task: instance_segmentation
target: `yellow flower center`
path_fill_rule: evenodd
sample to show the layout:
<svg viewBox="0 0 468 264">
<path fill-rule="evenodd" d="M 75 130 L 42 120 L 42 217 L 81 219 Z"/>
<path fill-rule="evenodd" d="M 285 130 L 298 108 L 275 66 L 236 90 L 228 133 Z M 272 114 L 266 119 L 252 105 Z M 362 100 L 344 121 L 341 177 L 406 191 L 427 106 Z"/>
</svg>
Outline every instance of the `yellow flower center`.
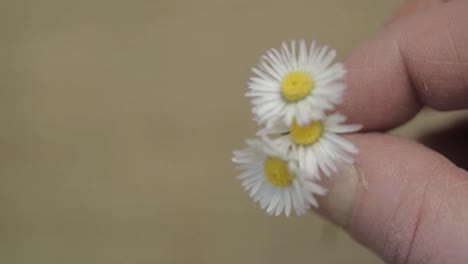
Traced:
<svg viewBox="0 0 468 264">
<path fill-rule="evenodd" d="M 314 87 L 314 82 L 311 76 L 308 73 L 296 71 L 295 72 L 291 72 L 286 75 L 281 82 L 281 91 L 283 98 L 289 102 L 295 102 L 300 100 L 306 97 L 311 91 Z"/>
<path fill-rule="evenodd" d="M 293 142 L 297 144 L 306 145 L 315 143 L 320 137 L 322 133 L 323 129 L 323 124 L 319 121 L 312 121 L 311 123 L 303 127 L 300 127 L 295 121 L 290 127 L 290 137 Z"/>
<path fill-rule="evenodd" d="M 285 187 L 290 185 L 293 177 L 289 172 L 286 162 L 278 158 L 272 157 L 268 157 L 264 163 L 264 173 L 267 180 L 274 186 L 281 187 Z"/>
</svg>

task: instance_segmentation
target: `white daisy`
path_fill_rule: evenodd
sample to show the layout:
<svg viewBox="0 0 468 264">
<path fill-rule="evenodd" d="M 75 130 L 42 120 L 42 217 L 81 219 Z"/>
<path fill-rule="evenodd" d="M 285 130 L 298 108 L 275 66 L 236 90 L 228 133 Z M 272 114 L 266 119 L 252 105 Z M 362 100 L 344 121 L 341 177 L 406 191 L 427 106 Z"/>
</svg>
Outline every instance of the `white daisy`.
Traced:
<svg viewBox="0 0 468 264">
<path fill-rule="evenodd" d="M 331 64 L 337 53 L 333 50 L 328 50 L 327 46 L 319 47 L 313 41 L 308 51 L 305 41 L 301 40 L 296 53 L 296 42 L 292 41 L 290 47 L 283 43 L 281 50 L 270 49 L 261 57 L 258 67 L 252 69 L 257 76 L 251 78 L 248 84 L 249 91 L 245 95 L 251 98 L 253 106 L 252 111 L 259 123 L 270 125 L 280 119 L 289 126 L 295 120 L 301 125 L 308 124 L 311 120 L 324 118 L 324 111 L 333 109 L 333 105 L 341 102 L 343 92 L 346 86 L 341 80 L 345 74 L 344 66 L 340 63 Z"/>
<path fill-rule="evenodd" d="M 256 134 L 261 135 L 270 135 L 275 134 L 279 137 L 274 141 L 279 144 L 281 149 L 287 149 L 298 158 L 299 168 L 303 170 L 314 178 L 320 179 L 320 171 L 329 177 L 332 172 L 338 172 L 337 162 L 354 163 L 354 159 L 352 154 L 358 153 L 358 149 L 350 142 L 337 134 L 355 132 L 361 129 L 362 125 L 352 124 L 342 124 L 347 118 L 343 115 L 336 113 L 326 117 L 321 121 L 312 121 L 307 125 L 302 127 L 295 123 L 288 127 L 279 122 L 275 126 L 262 129 Z"/>
<path fill-rule="evenodd" d="M 288 152 L 283 152 L 279 150 L 274 142 L 264 136 L 261 140 L 245 140 L 248 146 L 245 150 L 234 151 L 233 162 L 240 164 L 236 167 L 244 171 L 238 177 L 242 182 L 242 186 L 248 191 L 250 196 L 255 202 L 259 202 L 262 209 L 265 209 L 268 214 L 280 215 L 284 211 L 285 215 L 289 216 L 293 207 L 297 215 L 302 215 L 312 206 L 318 207 L 318 202 L 313 195 L 326 195 L 326 189 L 317 184 L 298 170 L 297 163 L 288 156 Z"/>
</svg>

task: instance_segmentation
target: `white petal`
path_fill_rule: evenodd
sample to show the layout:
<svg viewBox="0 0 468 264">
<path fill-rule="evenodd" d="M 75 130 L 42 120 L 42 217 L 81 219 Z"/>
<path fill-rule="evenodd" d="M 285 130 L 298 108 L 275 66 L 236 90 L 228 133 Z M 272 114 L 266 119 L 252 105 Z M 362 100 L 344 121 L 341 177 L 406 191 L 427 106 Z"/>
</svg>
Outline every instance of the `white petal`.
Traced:
<svg viewBox="0 0 468 264">
<path fill-rule="evenodd" d="M 291 49 L 292 63 L 293 69 L 296 70 L 298 69 L 297 57 L 296 52 L 296 44 L 295 40 L 292 40 L 291 43 Z"/>
<path fill-rule="evenodd" d="M 331 126 L 326 130 L 333 133 L 351 133 L 356 132 L 362 129 L 363 126 L 359 124 L 351 124 L 349 125 L 339 125 Z"/>
<path fill-rule="evenodd" d="M 249 195 L 251 197 L 253 197 L 257 192 L 259 190 L 263 183 L 263 181 L 257 181 L 250 190 Z"/>
<path fill-rule="evenodd" d="M 305 190 L 314 194 L 322 196 L 327 194 L 327 189 L 320 185 L 312 181 L 308 180 L 307 180 L 303 182 L 304 190 Z"/>
<path fill-rule="evenodd" d="M 328 67 L 329 67 L 333 60 L 335 59 L 336 55 L 336 51 L 334 50 L 330 50 L 325 56 L 322 61 L 321 61 L 319 66 L 317 68 L 317 73 L 319 74 Z"/>
<path fill-rule="evenodd" d="M 284 205 L 285 205 L 284 209 L 286 216 L 289 216 L 291 212 L 291 195 L 290 191 L 285 190 Z"/>
<path fill-rule="evenodd" d="M 314 40 L 311 44 L 309 52 L 309 59 L 308 64 L 310 68 L 309 69 L 313 66 L 317 55 L 319 50 L 316 46 L 316 41 Z"/>
<path fill-rule="evenodd" d="M 285 189 L 283 189 L 282 191 L 281 189 L 280 195 L 280 199 L 276 208 L 275 215 L 275 216 L 279 216 L 282 212 L 284 207 L 285 193 Z"/>
<path fill-rule="evenodd" d="M 334 113 L 334 114 L 328 116 L 326 120 L 325 121 L 325 126 L 336 125 L 346 121 L 346 116 L 338 113 Z"/>
<path fill-rule="evenodd" d="M 254 67 L 253 69 L 252 67 L 252 71 L 260 77 L 268 81 L 268 82 L 272 82 L 279 81 L 279 80 L 274 78 L 273 76 L 269 75 L 265 72 L 261 70 Z"/>
<path fill-rule="evenodd" d="M 264 196 L 261 198 L 260 203 L 261 209 L 266 209 L 266 208 L 271 201 L 273 193 L 273 187 L 269 186 L 267 187 L 269 188 L 265 188 Z"/>
<path fill-rule="evenodd" d="M 316 75 L 319 71 L 321 63 L 322 65 L 323 58 L 327 52 L 328 48 L 327 46 L 322 46 L 319 50 L 319 51 L 314 60 L 312 65 L 312 70 Z"/>
<path fill-rule="evenodd" d="M 278 70 L 268 65 L 265 61 L 260 61 L 261 65 L 266 72 L 270 75 L 274 77 L 276 78 L 274 79 L 281 80 L 282 78 L 282 74 L 277 71 Z"/>
<path fill-rule="evenodd" d="M 335 134 L 331 133 L 326 133 L 325 132 L 324 137 L 332 141 L 340 146 L 346 151 L 352 153 L 358 153 L 358 150 L 352 143 L 345 139 Z"/>
<path fill-rule="evenodd" d="M 276 190 L 270 203 L 267 209 L 266 210 L 268 214 L 272 214 L 276 208 L 277 205 L 281 197 L 281 192 L 280 192 Z"/>
<path fill-rule="evenodd" d="M 308 57 L 306 43 L 304 39 L 301 39 L 299 43 L 299 52 L 298 57 L 299 55 L 298 61 L 298 65 L 301 70 L 306 71 L 307 71 L 307 63 Z"/>
<path fill-rule="evenodd" d="M 309 147 L 305 152 L 306 157 L 305 158 L 305 165 L 303 168 L 308 172 L 307 175 L 308 177 L 316 179 L 320 179 L 320 175 L 318 171 L 318 157 L 315 156 L 313 150 Z"/>
<path fill-rule="evenodd" d="M 300 191 L 300 187 L 297 183 L 297 181 L 293 181 L 293 185 L 291 187 L 291 192 L 292 204 L 295 210 L 297 215 L 302 215 L 304 212 L 303 198 L 301 193 Z"/>
<path fill-rule="evenodd" d="M 263 175 L 261 174 L 257 174 L 251 177 L 249 177 L 242 182 L 242 186 L 244 187 L 256 182 L 261 182 L 263 177 Z"/>
<path fill-rule="evenodd" d="M 289 71 L 293 71 L 294 69 L 293 65 L 293 60 L 290 52 L 288 47 L 286 43 L 283 43 L 282 45 L 281 52 L 285 65 L 285 66 L 288 70 Z"/>
</svg>

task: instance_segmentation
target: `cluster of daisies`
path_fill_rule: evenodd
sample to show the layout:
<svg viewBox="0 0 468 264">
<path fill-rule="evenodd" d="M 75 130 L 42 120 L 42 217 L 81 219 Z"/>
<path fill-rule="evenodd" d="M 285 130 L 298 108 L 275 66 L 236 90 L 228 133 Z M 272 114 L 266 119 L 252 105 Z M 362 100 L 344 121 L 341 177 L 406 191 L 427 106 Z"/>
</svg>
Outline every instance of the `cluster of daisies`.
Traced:
<svg viewBox="0 0 468 264">
<path fill-rule="evenodd" d="M 257 67 L 252 68 L 255 76 L 250 79 L 246 96 L 251 99 L 254 120 L 262 127 L 257 133 L 257 138 L 246 140 L 247 148 L 234 152 L 233 161 L 238 164 L 237 168 L 242 171 L 238 177 L 254 202 L 259 202 L 261 208 L 271 215 L 290 214 L 293 209 L 297 215 L 302 215 L 312 207 L 319 207 L 316 197 L 326 195 L 327 191 L 320 183 L 322 177 L 337 173 L 341 162 L 354 163 L 353 155 L 359 151 L 353 144 L 338 134 L 357 132 L 362 126 L 353 124 L 344 124 L 346 116 L 333 112 L 335 106 L 341 102 L 346 86 L 343 79 L 346 72 L 342 63 L 333 63 L 337 52 L 324 46 L 317 46 L 314 41 L 308 48 L 305 41 L 301 40 L 297 43 L 293 40 L 289 45 L 284 42 L 280 50 L 270 49 L 261 58 Z"/>
</svg>

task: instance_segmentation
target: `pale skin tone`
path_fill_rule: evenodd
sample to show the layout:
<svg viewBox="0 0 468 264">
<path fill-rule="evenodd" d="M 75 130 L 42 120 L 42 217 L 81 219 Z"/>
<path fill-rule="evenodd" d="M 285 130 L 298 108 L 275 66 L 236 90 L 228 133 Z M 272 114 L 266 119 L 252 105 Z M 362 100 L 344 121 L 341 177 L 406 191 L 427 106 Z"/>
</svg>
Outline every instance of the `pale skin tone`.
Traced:
<svg viewBox="0 0 468 264">
<path fill-rule="evenodd" d="M 348 70 L 347 81 L 349 86 L 344 104 L 339 107 L 339 111 L 347 115 L 350 123 L 364 124 L 364 132 L 346 137 L 361 150 L 356 159 L 357 174 L 367 182 L 367 187 L 357 187 L 349 208 L 322 208 L 320 213 L 341 225 L 359 242 L 373 251 L 388 263 L 468 263 L 468 173 L 462 161 L 468 160 L 467 155 L 468 129 L 460 133 L 467 136 L 455 137 L 458 131 L 452 130 L 449 137 L 443 133 L 430 138 L 437 147 L 437 140 L 444 142 L 459 139 L 463 140 L 444 149 L 444 155 L 420 143 L 384 134 L 385 131 L 407 122 L 425 105 L 443 111 L 468 109 L 468 0 L 437 1 L 433 0 L 405 1 L 378 34 L 352 51 L 345 61 Z"/>
</svg>

